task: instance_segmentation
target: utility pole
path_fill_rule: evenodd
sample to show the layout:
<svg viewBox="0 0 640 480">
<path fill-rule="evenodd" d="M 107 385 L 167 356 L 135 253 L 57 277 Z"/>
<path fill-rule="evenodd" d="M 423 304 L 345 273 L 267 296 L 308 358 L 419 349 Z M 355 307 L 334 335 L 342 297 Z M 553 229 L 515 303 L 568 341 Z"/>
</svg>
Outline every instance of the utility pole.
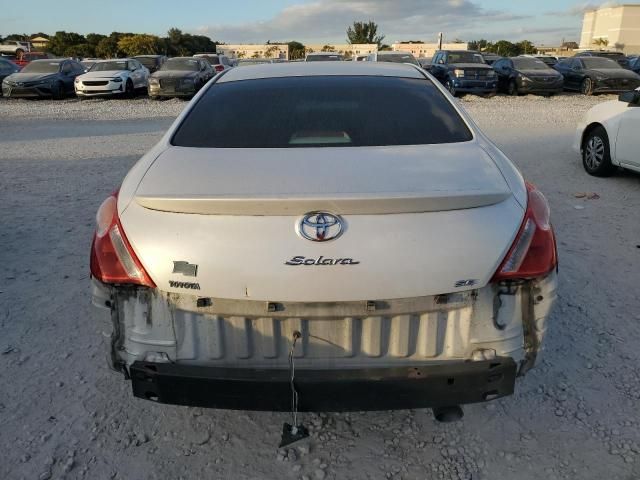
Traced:
<svg viewBox="0 0 640 480">
<path fill-rule="evenodd" d="M 443 33 L 441 32 L 439 32 L 438 35 L 438 50 L 442 50 Z"/>
</svg>

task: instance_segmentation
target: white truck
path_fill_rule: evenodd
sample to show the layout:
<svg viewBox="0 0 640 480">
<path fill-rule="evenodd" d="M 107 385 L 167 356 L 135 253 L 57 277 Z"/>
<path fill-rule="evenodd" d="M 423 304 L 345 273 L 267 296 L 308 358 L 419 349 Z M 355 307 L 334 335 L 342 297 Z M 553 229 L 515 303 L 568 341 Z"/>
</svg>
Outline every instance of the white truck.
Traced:
<svg viewBox="0 0 640 480">
<path fill-rule="evenodd" d="M 28 42 L 16 41 L 3 42 L 5 43 L 0 44 L 0 54 L 9 55 L 17 55 L 20 53 L 26 53 L 31 51 L 31 43 Z"/>
</svg>

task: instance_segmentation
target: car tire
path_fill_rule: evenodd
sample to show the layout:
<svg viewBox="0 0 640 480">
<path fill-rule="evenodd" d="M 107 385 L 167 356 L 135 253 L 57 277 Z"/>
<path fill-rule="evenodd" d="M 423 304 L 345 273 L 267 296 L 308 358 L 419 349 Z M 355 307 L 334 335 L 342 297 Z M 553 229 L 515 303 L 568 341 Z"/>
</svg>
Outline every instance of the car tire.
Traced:
<svg viewBox="0 0 640 480">
<path fill-rule="evenodd" d="M 64 87 L 64 85 L 61 81 L 56 84 L 56 89 L 53 95 L 53 99 L 61 100 L 65 98 L 66 94 Z"/>
<path fill-rule="evenodd" d="M 133 98 L 135 91 L 133 83 L 129 78 L 126 83 L 125 90 L 125 97 L 129 98 Z"/>
<path fill-rule="evenodd" d="M 481 96 L 486 99 L 492 98 L 496 96 L 496 92 L 490 92 L 488 93 L 482 94 Z"/>
<path fill-rule="evenodd" d="M 518 87 L 515 81 L 513 79 L 509 81 L 507 88 L 507 94 L 511 96 L 518 96 L 519 94 Z"/>
<path fill-rule="evenodd" d="M 582 81 L 581 85 L 580 90 L 583 95 L 589 96 L 593 95 L 593 82 L 591 78 L 587 77 Z"/>
<path fill-rule="evenodd" d="M 601 126 L 597 126 L 589 131 L 585 136 L 583 141 L 582 150 L 583 166 L 586 172 L 593 176 L 604 177 L 609 176 L 614 172 L 615 168 L 611 162 L 610 149 L 608 137 L 606 130 Z"/>
</svg>

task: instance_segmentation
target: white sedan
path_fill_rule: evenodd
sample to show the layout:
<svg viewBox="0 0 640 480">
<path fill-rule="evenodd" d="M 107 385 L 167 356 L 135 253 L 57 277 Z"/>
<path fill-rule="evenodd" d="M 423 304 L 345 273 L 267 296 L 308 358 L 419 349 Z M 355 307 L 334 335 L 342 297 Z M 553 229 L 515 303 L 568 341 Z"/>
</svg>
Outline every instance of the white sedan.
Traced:
<svg viewBox="0 0 640 480">
<path fill-rule="evenodd" d="M 114 59 L 110 60 L 104 60 L 95 62 L 91 67 L 88 72 L 76 78 L 74 85 L 76 94 L 80 97 L 111 95 L 125 95 L 132 96 L 136 90 L 146 90 L 148 84 L 149 74 L 149 70 L 141 64 L 138 60 L 132 59 Z"/>
<path fill-rule="evenodd" d="M 302 62 L 277 65 L 258 65 L 224 71 L 202 89 L 161 140 L 129 172 L 117 193 L 108 197 L 99 209 L 91 254 L 93 304 L 104 308 L 110 363 L 132 381 L 133 395 L 157 402 L 233 409 L 302 410 L 356 410 L 433 407 L 439 420 L 460 418 L 459 404 L 486 401 L 512 394 L 516 378 L 535 365 L 556 293 L 556 249 L 548 204 L 541 192 L 523 180 L 516 168 L 476 125 L 439 82 L 417 66 L 377 62 Z"/>
<path fill-rule="evenodd" d="M 597 105 L 590 110 L 578 126 L 573 148 L 581 153 L 584 167 L 589 174 L 596 176 L 610 176 L 618 166 L 640 172 L 640 89 L 634 91 L 626 92 L 620 95 L 618 100 L 610 101 Z"/>
</svg>

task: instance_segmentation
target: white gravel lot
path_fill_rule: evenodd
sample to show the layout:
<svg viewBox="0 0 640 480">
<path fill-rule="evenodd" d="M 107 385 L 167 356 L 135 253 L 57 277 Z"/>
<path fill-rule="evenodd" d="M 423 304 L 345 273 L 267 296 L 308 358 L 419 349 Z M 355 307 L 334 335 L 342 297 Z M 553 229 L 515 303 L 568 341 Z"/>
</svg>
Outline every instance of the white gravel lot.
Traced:
<svg viewBox="0 0 640 480">
<path fill-rule="evenodd" d="M 538 97 L 465 98 L 460 101 L 480 125 L 549 199 L 559 243 L 560 267 L 559 303 L 553 314 L 542 365 L 518 382 L 515 396 L 486 404 L 466 406 L 464 420 L 454 424 L 437 424 L 429 410 L 366 413 L 303 415 L 303 421 L 312 428 L 312 438 L 285 451 L 276 448 L 286 414 L 218 411 L 159 405 L 133 398 L 128 383 L 107 369 L 99 331 L 89 304 L 88 255 L 96 207 L 118 184 L 137 158 L 153 144 L 187 103 L 183 101 L 119 100 L 14 101 L 0 98 L 0 386 L 0 479 L 295 479 L 640 479 L 640 350 L 640 301 L 637 287 L 640 283 L 640 175 L 623 172 L 607 180 L 587 176 L 570 145 L 578 118 L 592 105 L 615 98 L 563 95 L 549 99 Z M 599 199 L 575 198 L 582 193 L 598 193 Z"/>
</svg>

